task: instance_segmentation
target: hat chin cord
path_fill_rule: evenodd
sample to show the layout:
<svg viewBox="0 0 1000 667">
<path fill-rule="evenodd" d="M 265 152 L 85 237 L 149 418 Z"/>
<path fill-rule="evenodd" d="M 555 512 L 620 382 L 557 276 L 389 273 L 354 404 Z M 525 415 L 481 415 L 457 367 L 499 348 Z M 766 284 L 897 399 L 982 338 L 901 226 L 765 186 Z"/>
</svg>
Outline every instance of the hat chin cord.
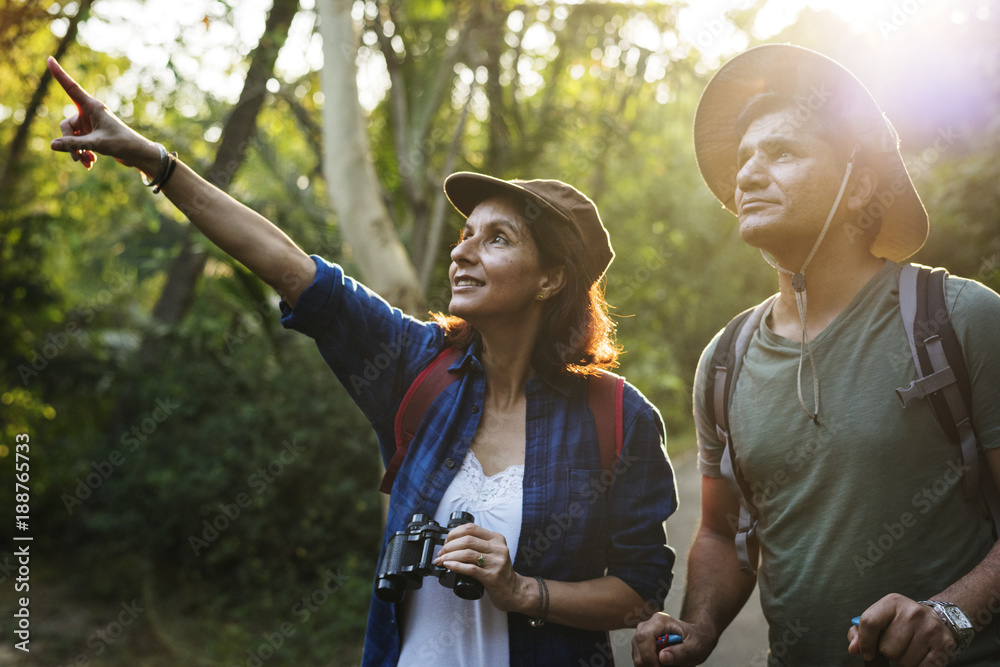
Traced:
<svg viewBox="0 0 1000 667">
<path fill-rule="evenodd" d="M 818 374 L 811 344 L 807 338 L 807 301 L 805 272 L 825 237 L 841 201 L 854 166 L 856 156 L 860 148 L 860 143 L 857 143 L 851 153 L 839 190 L 820 233 L 807 257 L 797 273 L 781 267 L 762 247 L 761 253 L 767 263 L 780 272 L 791 276 L 801 328 L 800 353 L 797 372 L 797 386 L 798 400 L 804 412 L 815 424 L 819 425 L 820 398 Z M 810 410 L 804 401 L 802 387 L 802 373 L 803 359 L 808 355 L 813 379 L 814 409 Z"/>
</svg>

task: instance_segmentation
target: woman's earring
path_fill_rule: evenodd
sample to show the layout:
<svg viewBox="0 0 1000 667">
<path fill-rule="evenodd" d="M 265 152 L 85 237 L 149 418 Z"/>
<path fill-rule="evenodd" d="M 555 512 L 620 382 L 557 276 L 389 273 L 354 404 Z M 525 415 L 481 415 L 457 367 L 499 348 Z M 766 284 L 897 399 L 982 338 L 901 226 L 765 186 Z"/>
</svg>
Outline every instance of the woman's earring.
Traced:
<svg viewBox="0 0 1000 667">
<path fill-rule="evenodd" d="M 539 300 L 543 300 L 545 297 L 544 293 L 540 292 L 537 295 L 537 299 Z"/>
</svg>

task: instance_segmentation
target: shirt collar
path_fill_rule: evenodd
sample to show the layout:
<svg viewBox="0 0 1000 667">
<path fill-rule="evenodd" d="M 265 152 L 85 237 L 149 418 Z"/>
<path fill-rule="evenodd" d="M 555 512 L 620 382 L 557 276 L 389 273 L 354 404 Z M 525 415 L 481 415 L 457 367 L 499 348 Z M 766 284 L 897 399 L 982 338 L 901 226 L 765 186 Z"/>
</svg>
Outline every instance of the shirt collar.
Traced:
<svg viewBox="0 0 1000 667">
<path fill-rule="evenodd" d="M 526 388 L 527 393 L 534 391 L 543 384 L 547 385 L 552 389 L 561 394 L 568 397 L 573 386 L 580 379 L 574 374 L 564 373 L 552 376 L 537 374 L 529 378 Z M 458 372 L 467 372 L 472 369 L 482 373 L 484 369 L 475 345 L 470 345 L 462 356 L 449 367 L 449 371 Z"/>
<path fill-rule="evenodd" d="M 567 373 L 560 373 L 554 376 L 537 374 L 530 379 L 528 383 L 529 392 L 536 385 L 544 384 L 549 386 L 550 388 L 566 397 L 570 395 L 572 388 L 580 379 L 578 375 Z"/>
<path fill-rule="evenodd" d="M 470 345 L 462 355 L 449 367 L 449 371 L 465 372 L 470 369 L 474 369 L 481 373 L 483 372 L 483 367 L 478 355 L 475 345 Z"/>
</svg>

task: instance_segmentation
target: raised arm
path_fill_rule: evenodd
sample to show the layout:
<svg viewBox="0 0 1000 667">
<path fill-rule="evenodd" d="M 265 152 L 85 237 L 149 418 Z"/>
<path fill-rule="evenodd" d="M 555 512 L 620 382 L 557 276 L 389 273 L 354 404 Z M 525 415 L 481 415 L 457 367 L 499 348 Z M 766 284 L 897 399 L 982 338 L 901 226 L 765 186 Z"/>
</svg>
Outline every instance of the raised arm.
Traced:
<svg viewBox="0 0 1000 667">
<path fill-rule="evenodd" d="M 284 232 L 262 216 L 234 199 L 199 176 L 180 160 L 161 192 L 210 240 L 276 290 L 292 306 L 315 276 L 315 263 Z M 50 57 L 48 68 L 78 108 L 78 114 L 61 122 L 63 136 L 52 141 L 51 148 L 56 151 L 68 152 L 89 170 L 96 161 L 97 154 L 106 155 L 129 167 L 136 167 L 146 174 L 157 174 L 162 161 L 159 146 L 128 127 L 99 100 L 90 95 Z"/>
</svg>

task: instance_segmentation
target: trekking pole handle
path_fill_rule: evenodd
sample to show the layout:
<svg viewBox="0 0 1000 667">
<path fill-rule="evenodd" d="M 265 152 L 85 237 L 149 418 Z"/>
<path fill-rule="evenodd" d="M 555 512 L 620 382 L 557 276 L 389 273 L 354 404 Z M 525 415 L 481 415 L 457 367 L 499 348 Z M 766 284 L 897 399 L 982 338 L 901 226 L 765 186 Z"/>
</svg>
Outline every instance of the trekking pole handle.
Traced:
<svg viewBox="0 0 1000 667">
<path fill-rule="evenodd" d="M 866 667 L 889 667 L 890 664 L 888 659 L 882 654 L 877 651 L 873 659 L 865 662 Z M 860 624 L 860 615 L 852 619 L 852 624 L 857 628 Z"/>
</svg>

